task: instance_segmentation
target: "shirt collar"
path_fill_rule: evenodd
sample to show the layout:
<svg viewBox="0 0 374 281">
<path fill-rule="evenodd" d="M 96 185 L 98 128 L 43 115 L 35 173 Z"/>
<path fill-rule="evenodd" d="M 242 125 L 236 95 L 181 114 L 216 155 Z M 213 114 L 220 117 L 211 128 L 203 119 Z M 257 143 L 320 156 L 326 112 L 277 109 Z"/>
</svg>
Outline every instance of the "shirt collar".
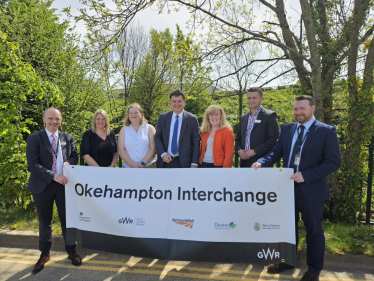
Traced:
<svg viewBox="0 0 374 281">
<path fill-rule="evenodd" d="M 53 133 L 49 131 L 45 128 L 45 130 L 47 134 L 48 138 L 50 138 Z M 59 131 L 57 130 L 54 134 L 56 137 L 57 139 L 58 137 Z"/>
<path fill-rule="evenodd" d="M 262 108 L 261 104 L 260 106 L 254 115 L 257 116 L 258 116 L 258 115 L 262 109 Z M 249 110 L 249 115 L 253 116 L 252 115 L 252 111 L 250 110 Z"/>
<path fill-rule="evenodd" d="M 297 129 L 300 125 L 304 125 L 304 126 L 307 132 L 315 120 L 315 119 L 314 115 L 313 118 L 304 124 L 299 124 L 301 123 L 297 122 Z"/>
<path fill-rule="evenodd" d="M 172 118 L 173 118 L 177 115 L 179 116 L 179 119 L 183 117 L 184 110 L 183 108 L 182 112 L 178 113 L 180 114 L 176 114 L 173 110 L 173 114 Z"/>
</svg>

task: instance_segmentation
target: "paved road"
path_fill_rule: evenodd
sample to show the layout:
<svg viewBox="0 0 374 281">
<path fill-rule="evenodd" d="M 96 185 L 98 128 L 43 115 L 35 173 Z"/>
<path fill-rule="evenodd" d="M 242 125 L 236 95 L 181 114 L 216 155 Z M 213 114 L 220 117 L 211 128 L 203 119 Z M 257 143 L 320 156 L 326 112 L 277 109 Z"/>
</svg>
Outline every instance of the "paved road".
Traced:
<svg viewBox="0 0 374 281">
<path fill-rule="evenodd" d="M 7 244 L 0 244 L 0 280 L 34 280 L 41 281 L 46 280 L 50 281 L 57 280 L 99 280 L 103 281 L 118 280 L 182 280 L 186 281 L 193 280 L 269 280 L 299 280 L 306 269 L 305 253 L 299 253 L 297 263 L 298 267 L 278 275 L 267 274 L 266 267 L 262 265 L 240 264 L 230 264 L 157 260 L 83 249 L 78 247 L 78 251 L 82 257 L 84 264 L 79 267 L 72 266 L 61 246 L 53 247 L 62 251 L 52 251 L 51 259 L 40 273 L 32 275 L 32 269 L 39 257 L 39 253 L 34 246 Z M 321 281 L 374 280 L 374 258 L 347 255 L 337 256 L 326 254 L 325 270 L 321 274 Z"/>
</svg>

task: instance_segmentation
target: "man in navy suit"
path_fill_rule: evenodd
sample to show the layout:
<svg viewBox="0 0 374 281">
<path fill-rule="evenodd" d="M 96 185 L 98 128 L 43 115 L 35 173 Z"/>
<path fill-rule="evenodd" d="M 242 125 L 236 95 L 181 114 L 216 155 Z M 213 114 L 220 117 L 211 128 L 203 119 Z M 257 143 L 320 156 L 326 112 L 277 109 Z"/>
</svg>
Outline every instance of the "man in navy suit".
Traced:
<svg viewBox="0 0 374 281">
<path fill-rule="evenodd" d="M 157 168 L 197 168 L 198 159 L 199 155 L 200 143 L 199 124 L 196 116 L 184 110 L 185 102 L 185 94 L 179 90 L 175 90 L 170 95 L 170 102 L 172 110 L 161 114 L 158 120 L 156 132 L 154 138 L 157 151 L 159 156 L 157 160 Z"/>
<path fill-rule="evenodd" d="M 299 212 L 301 212 L 303 221 L 306 229 L 307 257 L 308 270 L 301 279 L 303 281 L 311 280 L 315 281 L 319 279 L 320 272 L 323 268 L 325 245 L 324 231 L 322 225 L 324 201 L 331 197 L 326 176 L 337 170 L 341 165 L 341 157 L 339 144 L 335 127 L 319 122 L 314 118 L 315 104 L 314 99 L 310 96 L 304 95 L 296 98 L 294 104 L 294 116 L 297 121 L 291 124 L 284 125 L 279 136 L 275 146 L 268 154 L 253 164 L 252 167 L 256 169 L 260 167 L 270 167 L 283 157 L 283 167 L 294 168 L 295 172 L 291 178 L 294 182 L 295 206 L 296 246 L 298 242 L 298 230 Z M 294 267 L 282 262 L 281 264 L 272 264 L 268 266 L 268 273 L 279 273 L 286 269 L 290 269 Z"/>
<path fill-rule="evenodd" d="M 27 144 L 26 153 L 29 170 L 31 172 L 27 189 L 32 193 L 38 216 L 39 222 L 39 248 L 41 255 L 32 272 L 36 273 L 43 269 L 45 264 L 50 258 L 50 252 L 52 241 L 52 230 L 51 226 L 54 201 L 56 204 L 61 224 L 62 232 L 63 236 L 66 242 L 66 223 L 65 200 L 65 185 L 69 181 L 63 174 L 63 167 L 67 165 L 77 165 L 78 157 L 72 136 L 64 132 L 58 131 L 58 127 L 61 125 L 62 119 L 60 111 L 54 108 L 50 108 L 45 111 L 43 121 L 45 124 L 45 129 L 30 135 L 27 140 Z M 75 245 L 64 245 L 68 255 L 74 265 L 79 265 L 82 263 L 81 258 L 75 250 Z"/>
</svg>

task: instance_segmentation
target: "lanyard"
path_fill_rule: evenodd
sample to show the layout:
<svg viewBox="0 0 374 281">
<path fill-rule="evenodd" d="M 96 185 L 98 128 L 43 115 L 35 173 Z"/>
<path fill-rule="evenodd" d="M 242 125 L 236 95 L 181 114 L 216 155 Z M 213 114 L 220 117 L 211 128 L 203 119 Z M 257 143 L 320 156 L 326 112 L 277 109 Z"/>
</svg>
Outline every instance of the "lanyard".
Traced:
<svg viewBox="0 0 374 281">
<path fill-rule="evenodd" d="M 59 145 L 59 141 L 60 137 L 58 135 L 57 139 L 58 137 L 57 143 L 57 147 L 56 151 L 54 150 L 52 146 L 51 147 L 52 150 L 54 154 L 56 159 L 58 158 L 58 154 L 57 156 Z"/>
<path fill-rule="evenodd" d="M 298 150 L 297 154 L 300 155 L 302 145 L 303 145 L 306 139 L 309 132 L 310 127 L 303 138 L 301 142 L 299 142 L 299 137 L 300 131 L 299 133 L 300 125 L 297 129 L 298 134 L 297 137 L 297 141 L 296 139 L 298 146 Z"/>
</svg>

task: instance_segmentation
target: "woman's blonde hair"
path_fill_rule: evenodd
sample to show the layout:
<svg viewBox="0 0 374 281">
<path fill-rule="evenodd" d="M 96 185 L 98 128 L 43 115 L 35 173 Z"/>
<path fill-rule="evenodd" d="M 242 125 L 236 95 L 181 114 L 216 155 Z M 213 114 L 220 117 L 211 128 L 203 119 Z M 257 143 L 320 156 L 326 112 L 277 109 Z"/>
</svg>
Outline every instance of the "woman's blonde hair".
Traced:
<svg viewBox="0 0 374 281">
<path fill-rule="evenodd" d="M 110 134 L 110 130 L 109 128 L 110 124 L 108 115 L 104 110 L 100 109 L 98 109 L 94 114 L 92 121 L 91 128 L 92 132 L 96 133 L 96 125 L 95 121 L 98 114 L 100 114 L 104 117 L 105 121 L 105 129 L 106 135 L 108 135 Z"/>
<path fill-rule="evenodd" d="M 206 109 L 203 120 L 201 128 L 202 133 L 206 133 L 209 132 L 212 127 L 212 126 L 209 121 L 209 115 L 211 114 L 220 113 L 220 121 L 218 129 L 222 129 L 227 127 L 231 128 L 231 127 L 230 123 L 226 120 L 226 117 L 224 111 L 220 106 L 216 105 L 211 105 Z"/>
<path fill-rule="evenodd" d="M 140 105 L 136 103 L 135 103 L 128 106 L 125 112 L 125 116 L 123 122 L 125 126 L 130 126 L 131 122 L 129 119 L 129 112 L 131 108 L 135 108 L 138 109 L 142 116 L 142 117 L 140 121 L 140 125 L 144 123 L 147 123 L 147 121 L 144 117 L 144 114 L 142 109 Z"/>
</svg>

